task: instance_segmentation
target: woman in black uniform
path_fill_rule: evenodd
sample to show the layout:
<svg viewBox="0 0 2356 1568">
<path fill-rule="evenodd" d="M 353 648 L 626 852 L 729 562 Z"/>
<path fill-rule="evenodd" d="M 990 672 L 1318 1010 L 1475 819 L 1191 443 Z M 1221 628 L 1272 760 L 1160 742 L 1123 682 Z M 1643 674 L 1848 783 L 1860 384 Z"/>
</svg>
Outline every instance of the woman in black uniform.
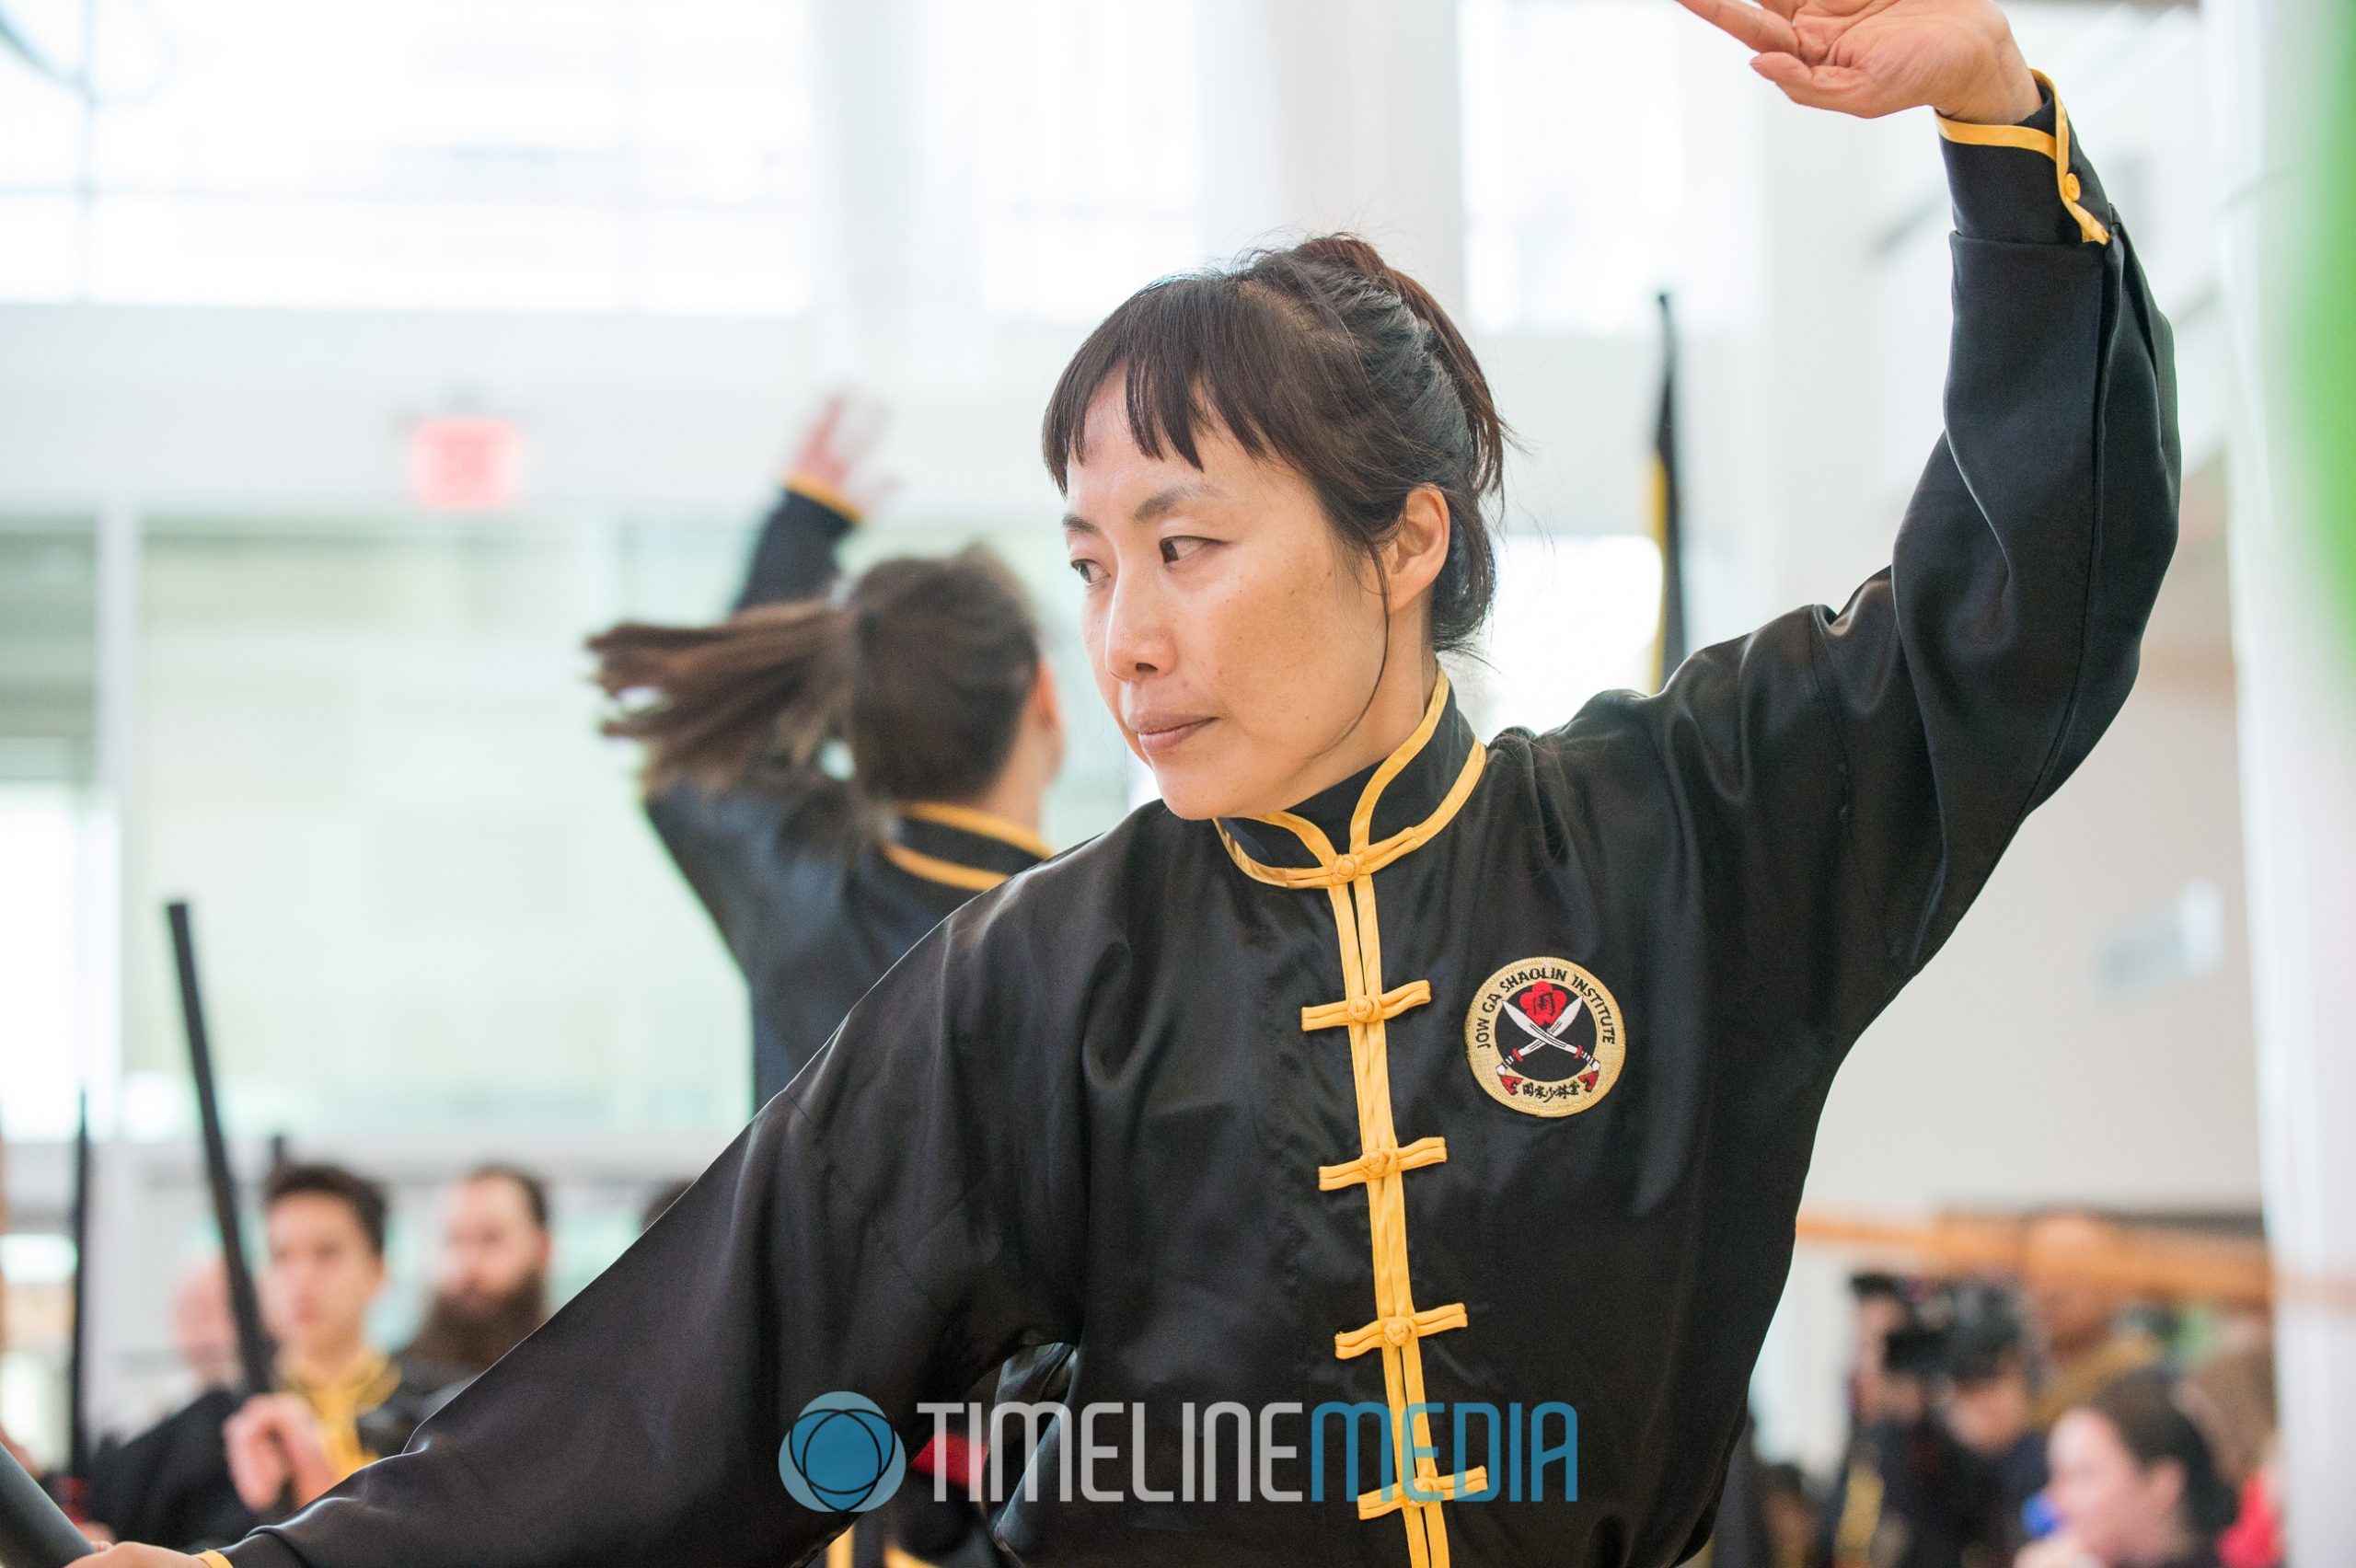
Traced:
<svg viewBox="0 0 2356 1568">
<path fill-rule="evenodd" d="M 623 624 L 590 640 L 603 687 L 635 704 L 605 728 L 646 743 L 646 812 L 745 973 L 752 998 L 754 1110 L 764 1104 L 814 1057 L 858 998 L 934 925 L 972 896 L 1040 862 L 1051 850 L 1038 832 L 1044 798 L 1064 755 L 1062 718 L 1034 618 L 1012 578 L 983 550 L 942 559 L 895 558 L 873 565 L 840 594 L 837 548 L 863 515 L 844 398 L 835 397 L 808 431 L 762 530 L 731 619 L 699 629 Z M 963 1495 L 938 1502 L 913 1486 L 894 1503 L 884 1532 L 861 1531 L 860 1568 L 887 1534 L 908 1561 L 995 1561 Z M 1064 1363 L 1060 1350 L 1025 1359 L 1024 1384 L 1051 1381 Z M 819 767 L 820 748 L 838 740 L 849 753 L 850 778 L 838 780 Z M 923 1475 L 947 1464 L 938 1449 L 918 1458 Z"/>
<path fill-rule="evenodd" d="M 1843 1053 L 1951 932 L 2019 824 L 2080 763 L 2132 685 L 2138 640 L 2173 545 L 2177 466 L 2168 334 L 2060 103 L 2032 77 L 1989 0 L 1685 0 L 1748 38 L 1788 96 L 1868 114 L 1937 107 L 1958 230 L 1945 426 L 1884 571 L 1839 611 L 1806 608 L 1688 660 L 1658 697 L 1605 694 L 1555 732 L 1476 740 L 1433 660 L 1480 619 L 1492 566 L 1478 505 L 1497 477 L 1501 431 L 1472 356 L 1428 296 L 1357 242 L 1325 240 L 1145 290 L 1102 325 L 1067 371 L 1045 422 L 1098 681 L 1166 800 L 943 921 L 850 1012 L 837 1038 L 632 1251 L 393 1458 L 224 1559 L 235 1568 L 807 1562 L 844 1519 L 787 1494 L 796 1421 L 853 1393 L 913 1439 L 983 1370 L 1026 1343 L 1078 1343 L 1073 1408 L 1034 1464 L 1114 1495 L 1018 1498 L 997 1523 L 1017 1557 L 1036 1563 L 1663 1566 L 1705 1539 L 1756 1354 L 1784 1281 L 1815 1124 Z M 1236 1501 L 1235 1423 L 1212 1466 L 1197 1438 L 1216 1407 L 1245 1416 L 1254 1501 Z"/>
<path fill-rule="evenodd" d="M 868 986 L 952 909 L 1049 855 L 1038 831 L 1043 800 L 1064 755 L 1061 716 L 1035 625 L 1017 584 L 985 551 L 941 559 L 890 559 L 871 568 L 837 601 L 838 544 L 859 522 L 843 399 L 834 398 L 811 428 L 763 530 L 731 619 L 699 629 L 623 624 L 590 640 L 606 691 L 638 700 L 606 729 L 646 743 L 647 813 L 745 972 L 753 998 L 755 1110 L 807 1064 Z M 852 777 L 839 781 L 818 766 L 822 746 L 847 742 Z"/>
</svg>

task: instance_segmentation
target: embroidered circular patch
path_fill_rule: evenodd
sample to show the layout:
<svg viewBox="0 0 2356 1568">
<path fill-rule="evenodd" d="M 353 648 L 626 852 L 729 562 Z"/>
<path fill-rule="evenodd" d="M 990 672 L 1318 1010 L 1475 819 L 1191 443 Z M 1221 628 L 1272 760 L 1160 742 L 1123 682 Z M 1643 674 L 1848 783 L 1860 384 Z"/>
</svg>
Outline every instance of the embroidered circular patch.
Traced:
<svg viewBox="0 0 2356 1568">
<path fill-rule="evenodd" d="M 1611 992 L 1585 968 L 1559 958 L 1539 957 L 1517 961 L 1496 971 L 1479 990 L 1467 1014 L 1464 1033 L 1472 1075 L 1489 1095 L 1516 1111 L 1545 1117 L 1568 1116 L 1588 1108 L 1611 1091 L 1620 1073 L 1626 1051 L 1623 1020 Z"/>
</svg>

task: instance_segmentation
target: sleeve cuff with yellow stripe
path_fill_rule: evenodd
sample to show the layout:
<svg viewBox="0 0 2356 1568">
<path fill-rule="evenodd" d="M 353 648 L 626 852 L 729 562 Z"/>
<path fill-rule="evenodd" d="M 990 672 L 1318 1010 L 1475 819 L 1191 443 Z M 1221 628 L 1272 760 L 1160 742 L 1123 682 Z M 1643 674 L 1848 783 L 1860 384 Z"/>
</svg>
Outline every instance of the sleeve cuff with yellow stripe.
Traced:
<svg viewBox="0 0 2356 1568">
<path fill-rule="evenodd" d="M 833 537 L 841 537 L 862 520 L 861 511 L 849 497 L 831 485 L 800 473 L 788 475 L 784 484 L 783 504 L 811 506 L 826 514 Z"/>
<path fill-rule="evenodd" d="M 2066 108 L 2048 77 L 2036 73 L 2045 100 L 2037 113 L 2014 125 L 1984 125 L 1938 118 L 1958 232 L 1969 238 L 2026 243 L 2108 244 L 2113 215 L 2096 178 L 2079 145 Z"/>
</svg>

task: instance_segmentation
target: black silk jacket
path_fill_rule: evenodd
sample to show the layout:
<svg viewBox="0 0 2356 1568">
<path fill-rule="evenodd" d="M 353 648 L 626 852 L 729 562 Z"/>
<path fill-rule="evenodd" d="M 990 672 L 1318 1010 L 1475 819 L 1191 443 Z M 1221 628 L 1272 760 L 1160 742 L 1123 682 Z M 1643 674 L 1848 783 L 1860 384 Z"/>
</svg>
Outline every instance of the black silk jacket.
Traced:
<svg viewBox="0 0 2356 1568">
<path fill-rule="evenodd" d="M 1012 1350 L 1060 1339 L 1081 1347 L 1068 1401 L 1143 1401 L 1146 1445 L 1133 1457 L 1126 1410 L 1097 1434 L 1121 1446 L 1092 1479 L 1124 1501 L 1016 1500 L 998 1519 L 1004 1544 L 1028 1563 L 1657 1566 L 1699 1546 L 1743 1414 L 1748 1378 L 1785 1277 L 1813 1135 L 1834 1071 L 1861 1032 L 1946 939 L 2026 814 L 2066 778 L 2123 702 L 2174 537 L 2178 468 L 2169 340 L 2114 216 L 2050 104 L 2005 144 L 1946 146 L 1958 225 L 1946 425 L 1883 571 L 1839 611 L 1805 608 L 1687 660 L 1660 696 L 1601 695 L 1558 731 L 1478 742 L 1442 683 L 1421 727 L 1383 764 L 1266 821 L 1189 822 L 1149 805 L 1101 838 L 972 900 L 923 940 L 851 1011 L 835 1040 L 629 1254 L 389 1460 L 227 1555 L 237 1568 L 507 1568 L 562 1564 L 770 1565 L 811 1561 L 846 1521 L 797 1505 L 780 1484 L 779 1445 L 813 1398 L 843 1389 L 874 1401 L 914 1446 L 931 1433 L 918 1401 L 950 1401 Z M 1231 1432 L 1219 1502 L 1145 1500 L 1179 1488 L 1187 1406 L 1371 1403 L 1410 1452 L 1411 1494 L 1373 1444 L 1309 1463 L 1305 1422 L 1279 1427 L 1272 1479 L 1325 1500 L 1232 1502 Z M 1461 1453 L 1447 1410 L 1470 1402 L 1576 1410 L 1576 1501 L 1472 1500 L 1506 1482 L 1477 1419 Z M 1068 1423 L 1039 1452 L 1050 1473 L 1080 1438 Z"/>
<path fill-rule="evenodd" d="M 879 832 L 845 784 L 818 768 L 770 765 L 731 791 L 715 792 L 681 781 L 647 801 L 648 817 L 712 918 L 747 980 L 753 1001 L 754 1106 L 764 1104 L 814 1057 L 855 1003 L 891 964 L 965 899 L 1036 863 L 1050 851 L 1035 835 L 995 816 L 943 803 L 916 802 L 902 808 Z M 796 481 L 783 491 L 764 526 L 736 608 L 825 596 L 838 578 L 836 548 L 856 520 L 846 501 L 819 487 Z"/>
</svg>

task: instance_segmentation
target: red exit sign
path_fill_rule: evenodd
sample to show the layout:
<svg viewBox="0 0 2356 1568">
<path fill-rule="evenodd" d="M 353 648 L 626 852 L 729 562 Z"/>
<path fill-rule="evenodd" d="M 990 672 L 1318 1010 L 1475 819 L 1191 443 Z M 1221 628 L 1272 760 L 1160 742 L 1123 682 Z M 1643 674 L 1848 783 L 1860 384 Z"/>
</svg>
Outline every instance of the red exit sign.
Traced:
<svg viewBox="0 0 2356 1568">
<path fill-rule="evenodd" d="M 410 443 L 410 473 L 412 491 L 420 504 L 433 510 L 462 511 L 500 509 L 512 505 L 519 490 L 523 441 L 516 426 L 505 421 L 479 418 L 447 418 L 422 421 L 412 427 Z"/>
</svg>

